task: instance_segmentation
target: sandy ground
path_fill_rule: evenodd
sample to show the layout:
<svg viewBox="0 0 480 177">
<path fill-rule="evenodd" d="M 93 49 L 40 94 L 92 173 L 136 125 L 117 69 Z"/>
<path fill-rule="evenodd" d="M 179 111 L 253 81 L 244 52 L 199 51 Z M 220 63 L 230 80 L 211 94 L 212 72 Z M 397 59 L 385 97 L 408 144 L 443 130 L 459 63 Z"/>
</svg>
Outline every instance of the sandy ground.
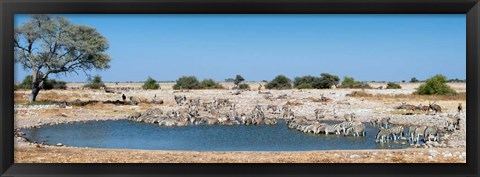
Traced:
<svg viewBox="0 0 480 177">
<path fill-rule="evenodd" d="M 416 149 L 394 150 L 386 150 L 324 151 L 261 152 L 212 152 L 190 151 L 172 151 L 150 150 L 134 150 L 112 149 L 94 149 L 70 147 L 48 147 L 34 148 L 26 146 L 15 147 L 15 163 L 465 163 L 465 148 Z"/>
<path fill-rule="evenodd" d="M 107 83 L 107 87 L 130 87 L 134 90 L 117 93 L 106 93 L 102 90 L 81 90 L 77 89 L 41 91 L 36 100 L 42 102 L 71 102 L 77 99 L 84 101 L 110 101 L 121 100 L 121 95 L 133 96 L 144 101 L 138 105 L 119 105 L 100 103 L 96 103 L 83 106 L 68 106 L 64 108 L 54 104 L 38 105 L 26 105 L 29 91 L 23 90 L 15 91 L 15 128 L 27 128 L 35 126 L 93 120 L 112 120 L 125 119 L 128 114 L 147 110 L 153 108 L 159 108 L 163 110 L 173 110 L 175 105 L 173 95 L 185 95 L 188 99 L 197 97 L 204 101 L 209 101 L 215 98 L 228 98 L 235 102 L 240 112 L 245 112 L 251 110 L 255 104 L 268 105 L 291 105 L 296 115 L 304 115 L 313 119 L 315 108 L 324 108 L 329 110 L 326 120 L 337 120 L 338 115 L 353 112 L 357 114 L 358 120 L 366 122 L 373 119 L 389 116 L 393 118 L 391 123 L 405 125 L 436 125 L 440 127 L 444 125 L 448 114 L 455 114 L 458 103 L 462 103 L 466 109 L 466 96 L 451 97 L 427 96 L 410 96 L 421 83 L 401 83 L 402 89 L 392 90 L 381 90 L 367 89 L 367 93 L 374 95 L 369 97 L 351 97 L 347 95 L 359 89 L 296 90 L 261 90 L 270 93 L 274 97 L 286 94 L 287 99 L 264 99 L 265 94 L 259 94 L 257 90 L 259 83 L 249 83 L 252 90 L 243 92 L 239 95 L 233 95 L 231 90 L 195 90 L 180 92 L 171 89 L 172 83 L 161 83 L 161 89 L 144 91 L 139 89 L 142 83 Z M 207 152 L 185 151 L 129 150 L 101 149 L 67 147 L 37 146 L 30 143 L 23 143 L 18 139 L 15 148 L 15 163 L 46 162 L 120 162 L 251 162 L 316 162 L 339 163 L 362 162 L 456 162 L 465 163 L 465 140 L 466 132 L 463 124 L 462 130 L 452 133 L 444 134 L 442 143 L 432 147 L 411 148 L 402 150 L 327 151 L 281 152 Z M 404 102 L 415 105 L 421 104 L 426 105 L 433 101 L 442 106 L 443 112 L 436 115 L 402 115 L 392 108 Z M 449 84 L 459 93 L 467 91 L 465 83 Z M 165 102 L 161 105 L 147 103 L 155 96 Z M 326 103 L 314 101 L 323 95 L 333 100 Z M 72 88 L 81 87 L 85 83 L 69 83 L 67 87 Z M 372 87 L 385 86 L 387 84 L 370 83 Z M 228 88 L 234 87 L 232 83 L 221 83 Z"/>
</svg>

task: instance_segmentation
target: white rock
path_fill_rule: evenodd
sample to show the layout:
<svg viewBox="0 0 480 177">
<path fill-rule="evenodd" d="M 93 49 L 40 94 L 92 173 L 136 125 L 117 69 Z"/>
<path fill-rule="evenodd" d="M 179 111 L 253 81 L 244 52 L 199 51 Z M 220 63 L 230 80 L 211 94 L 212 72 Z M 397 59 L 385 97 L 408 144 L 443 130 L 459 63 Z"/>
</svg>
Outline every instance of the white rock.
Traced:
<svg viewBox="0 0 480 177">
<path fill-rule="evenodd" d="M 351 155 L 350 158 L 355 159 L 361 157 L 359 155 L 353 154 L 355 155 Z"/>
</svg>

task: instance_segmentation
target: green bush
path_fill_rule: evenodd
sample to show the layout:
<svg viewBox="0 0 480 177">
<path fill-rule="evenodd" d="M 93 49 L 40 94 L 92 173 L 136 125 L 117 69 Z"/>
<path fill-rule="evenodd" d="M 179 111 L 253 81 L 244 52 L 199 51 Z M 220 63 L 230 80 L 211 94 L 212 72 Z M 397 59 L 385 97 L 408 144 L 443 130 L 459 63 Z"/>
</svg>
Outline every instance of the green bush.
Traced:
<svg viewBox="0 0 480 177">
<path fill-rule="evenodd" d="M 44 84 L 43 87 L 43 89 L 47 90 L 54 89 L 63 89 L 63 90 L 67 89 L 66 82 L 62 81 L 57 81 L 52 79 L 52 80 L 47 79 Z"/>
<path fill-rule="evenodd" d="M 102 80 L 101 81 L 101 77 L 99 75 L 95 75 L 97 76 L 93 76 L 95 77 L 89 81 L 91 82 L 85 85 L 84 86 L 84 87 L 92 89 L 100 89 L 102 87 L 106 87 Z"/>
<path fill-rule="evenodd" d="M 355 80 L 353 77 L 349 77 L 345 76 L 342 82 L 341 87 L 342 88 L 371 88 L 370 85 L 367 84 L 362 82 L 356 81 Z"/>
<path fill-rule="evenodd" d="M 439 74 L 432 77 L 426 80 L 424 84 L 420 85 L 417 89 L 416 94 L 425 95 L 443 95 L 456 94 L 455 90 L 454 90 L 449 86 L 446 84 L 447 80 L 448 79 L 444 76 Z"/>
<path fill-rule="evenodd" d="M 412 77 L 410 81 L 410 83 L 416 83 L 420 81 L 416 78 L 416 77 Z"/>
<path fill-rule="evenodd" d="M 144 90 L 153 89 L 159 89 L 160 87 L 160 86 L 155 79 L 154 79 L 149 76 L 142 86 L 142 87 Z"/>
<path fill-rule="evenodd" d="M 303 83 L 299 85 L 294 88 L 301 89 L 313 89 L 314 88 L 311 84 L 305 83 Z"/>
<path fill-rule="evenodd" d="M 223 89 L 224 87 L 220 84 L 211 79 L 205 79 L 199 83 L 201 89 Z"/>
<path fill-rule="evenodd" d="M 320 79 L 321 78 L 308 75 L 308 76 L 295 77 L 294 81 L 293 82 L 294 88 L 303 89 L 299 87 L 301 86 L 304 87 L 308 85 L 312 88 L 314 88 L 314 85 L 318 85 L 320 81 Z"/>
<path fill-rule="evenodd" d="M 464 82 L 466 81 L 456 78 L 454 79 L 450 79 L 446 81 L 449 83 L 453 83 L 451 82 L 459 83 Z"/>
<path fill-rule="evenodd" d="M 322 73 L 320 76 L 320 77 L 311 76 L 307 76 L 297 77 L 294 79 L 294 87 L 300 89 L 300 85 L 304 85 L 301 87 L 308 87 L 309 84 L 312 88 L 321 89 L 328 89 L 332 87 L 333 85 L 337 85 L 339 82 L 339 77 L 337 76 L 326 73 Z"/>
<path fill-rule="evenodd" d="M 239 85 L 239 89 L 245 89 L 243 90 L 250 89 L 250 86 L 248 84 L 244 83 L 240 84 Z"/>
<path fill-rule="evenodd" d="M 398 84 L 391 82 L 390 81 L 387 85 L 386 89 L 401 89 L 401 86 Z"/>
<path fill-rule="evenodd" d="M 290 89 L 292 88 L 291 81 L 290 79 L 283 75 L 278 75 L 271 81 L 267 83 L 265 87 L 268 89 L 280 89 L 278 90 L 285 89 Z"/>
<path fill-rule="evenodd" d="M 47 79 L 44 83 L 42 89 L 48 90 L 53 89 L 67 89 L 66 82 L 61 81 L 57 81 L 53 79 Z M 21 83 L 17 85 L 15 85 L 15 89 L 32 89 L 32 82 L 33 78 L 32 75 L 27 75 Z"/>
<path fill-rule="evenodd" d="M 32 89 L 32 82 L 33 78 L 32 75 L 27 75 L 20 84 L 18 84 L 17 88 L 20 89 Z"/>
<path fill-rule="evenodd" d="M 194 76 L 182 76 L 177 80 L 175 85 L 173 87 L 174 90 L 187 89 L 198 89 L 200 88 L 200 84 L 196 77 Z"/>
</svg>

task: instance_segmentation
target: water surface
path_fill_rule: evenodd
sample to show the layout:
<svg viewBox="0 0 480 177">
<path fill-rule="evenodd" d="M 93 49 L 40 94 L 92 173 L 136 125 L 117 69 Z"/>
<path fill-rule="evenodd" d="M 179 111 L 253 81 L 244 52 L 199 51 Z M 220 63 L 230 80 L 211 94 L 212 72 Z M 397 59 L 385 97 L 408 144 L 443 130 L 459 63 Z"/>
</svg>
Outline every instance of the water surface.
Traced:
<svg viewBox="0 0 480 177">
<path fill-rule="evenodd" d="M 99 148 L 141 149 L 154 150 L 184 150 L 207 151 L 294 151 L 317 150 L 346 150 L 369 149 L 393 149 L 408 148 L 408 144 L 401 144 L 400 142 L 379 144 L 374 142 L 374 137 L 378 129 L 367 126 L 367 136 L 363 137 L 356 137 L 339 135 L 307 134 L 294 130 L 288 129 L 284 122 L 280 120 L 277 125 L 267 125 L 247 126 L 243 125 L 233 126 L 197 126 L 175 127 L 161 127 L 157 125 L 134 122 L 123 120 L 117 121 L 91 121 L 83 123 L 79 123 L 45 126 L 27 130 L 23 130 L 31 141 L 42 142 L 52 145 L 59 143 L 69 146 Z"/>
</svg>

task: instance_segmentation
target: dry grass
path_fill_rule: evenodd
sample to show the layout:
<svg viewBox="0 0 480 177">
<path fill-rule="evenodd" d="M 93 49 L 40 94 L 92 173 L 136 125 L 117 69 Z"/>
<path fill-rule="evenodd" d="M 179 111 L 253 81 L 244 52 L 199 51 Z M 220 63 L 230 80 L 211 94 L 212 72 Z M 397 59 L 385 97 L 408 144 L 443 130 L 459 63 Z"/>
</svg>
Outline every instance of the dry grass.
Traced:
<svg viewBox="0 0 480 177">
<path fill-rule="evenodd" d="M 354 91 L 349 94 L 346 96 L 361 98 L 372 99 L 376 100 L 395 99 L 393 100 L 402 99 L 413 100 L 417 100 L 446 101 L 454 101 L 459 100 L 457 101 L 462 101 L 466 100 L 466 92 L 459 93 L 455 95 L 427 95 L 407 94 L 371 94 L 366 92 L 358 91 Z"/>
<path fill-rule="evenodd" d="M 312 101 L 313 102 L 331 102 L 332 100 L 332 99 L 324 97 L 320 98 L 309 97 L 305 99 Z"/>
<path fill-rule="evenodd" d="M 293 106 L 297 106 L 302 105 L 304 104 L 297 101 L 293 100 L 291 100 L 287 102 L 286 105 Z"/>
</svg>

